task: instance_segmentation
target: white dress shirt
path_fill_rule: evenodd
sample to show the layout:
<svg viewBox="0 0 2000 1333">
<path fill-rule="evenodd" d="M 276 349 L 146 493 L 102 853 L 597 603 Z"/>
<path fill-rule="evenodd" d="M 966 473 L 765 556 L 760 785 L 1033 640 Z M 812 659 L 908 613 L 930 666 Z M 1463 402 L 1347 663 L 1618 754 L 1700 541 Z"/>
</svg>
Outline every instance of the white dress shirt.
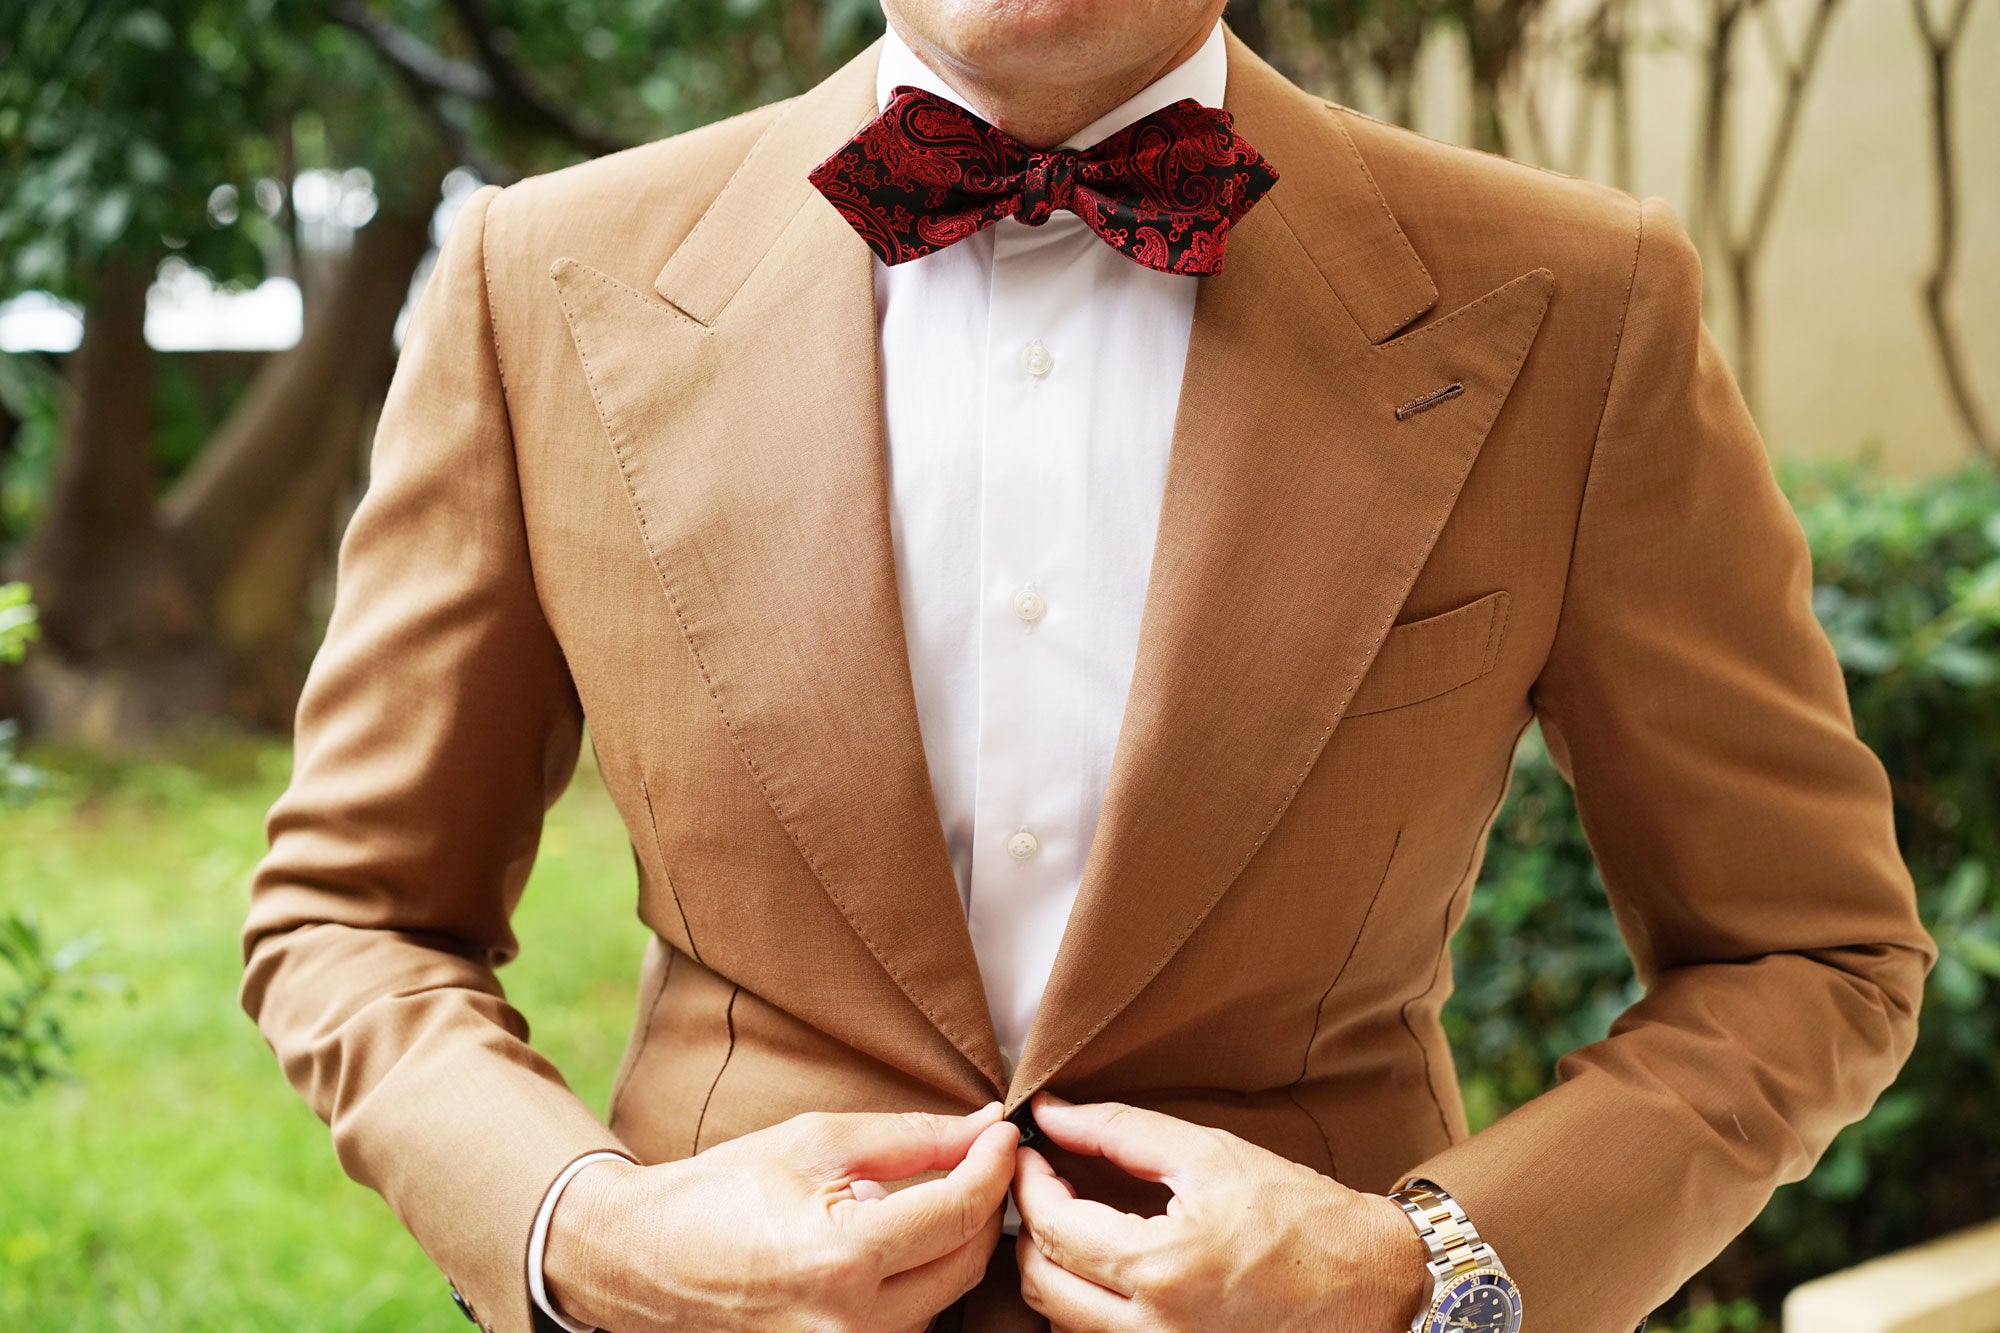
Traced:
<svg viewBox="0 0 2000 1333">
<path fill-rule="evenodd" d="M 1031 1026 L 1068 918 L 1095 830 L 1133 667 L 1198 279 L 1150 270 L 1106 245 L 1075 213 L 1059 209 L 1039 228 L 1008 219 L 926 257 L 875 269 L 895 561 L 919 721 L 933 787 L 999 1043 L 1011 1067 Z M 1155 82 L 1063 142 L 1080 149 L 1183 97 L 1220 106 L 1227 62 L 1219 23 L 1202 48 Z M 890 30 L 877 71 L 878 102 L 904 83 L 964 102 Z"/>
<path fill-rule="evenodd" d="M 1096 827 L 1133 668 L 1198 280 L 1148 269 L 1104 244 L 1074 213 L 1059 209 L 1039 228 L 1008 219 L 921 259 L 875 268 L 894 554 L 918 717 L 933 789 L 996 1032 L 1010 1073 L 1033 1021 L 1070 913 Z M 1227 63 L 1220 22 L 1193 55 L 1061 144 L 1082 149 L 1181 97 L 1220 107 Z M 967 104 L 889 29 L 877 72 L 878 106 L 904 83 Z M 546 1196 L 530 1241 L 534 1278 L 564 1173 Z M 584 1330 L 555 1312 L 535 1280 L 534 1300 L 565 1329 Z"/>
</svg>

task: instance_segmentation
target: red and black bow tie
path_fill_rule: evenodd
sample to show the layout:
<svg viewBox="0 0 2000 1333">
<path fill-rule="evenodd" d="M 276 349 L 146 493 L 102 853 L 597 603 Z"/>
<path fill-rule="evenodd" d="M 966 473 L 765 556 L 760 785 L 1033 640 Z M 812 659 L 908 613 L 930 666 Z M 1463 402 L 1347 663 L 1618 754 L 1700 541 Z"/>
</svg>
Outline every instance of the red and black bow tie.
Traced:
<svg viewBox="0 0 2000 1333">
<path fill-rule="evenodd" d="M 1273 167 L 1235 131 L 1228 113 L 1185 98 L 1149 114 L 1086 149 L 1033 150 L 948 99 L 906 84 L 895 88 L 886 108 L 808 176 L 886 265 L 921 258 L 1009 216 L 1038 227 L 1057 209 L 1071 209 L 1110 246 L 1139 263 L 1162 272 L 1197 275 L 1217 272 L 1223 261 L 1228 231 L 1278 180 Z"/>
</svg>

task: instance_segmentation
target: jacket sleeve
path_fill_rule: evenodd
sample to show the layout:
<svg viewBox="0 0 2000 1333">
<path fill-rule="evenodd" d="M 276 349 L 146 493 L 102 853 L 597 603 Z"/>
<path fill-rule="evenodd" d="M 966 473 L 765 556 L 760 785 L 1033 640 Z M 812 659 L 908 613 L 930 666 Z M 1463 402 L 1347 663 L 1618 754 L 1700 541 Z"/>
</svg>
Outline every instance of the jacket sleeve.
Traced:
<svg viewBox="0 0 2000 1333">
<path fill-rule="evenodd" d="M 483 245 L 487 214 L 499 187 L 482 187 L 458 213 L 415 310 L 375 434 L 371 482 L 341 545 L 334 614 L 298 707 L 294 776 L 267 818 L 268 852 L 253 875 L 241 998 L 304 1099 L 328 1123 L 344 1170 L 380 1193 L 488 1329 L 523 1333 L 532 1326 L 525 1263 L 532 1222 L 545 1191 L 567 1163 L 588 1151 L 625 1149 L 527 1041 L 527 1023 L 506 1001 L 494 970 L 517 952 L 509 921 L 533 861 L 544 812 L 571 777 L 580 741 L 581 709 L 532 582 L 510 428 L 488 308 Z"/>
<path fill-rule="evenodd" d="M 1909 1055 L 1933 944 L 1918 922 L 1912 884 L 1894 841 L 1889 786 L 1879 761 L 1855 735 L 1840 667 L 1812 612 L 1810 554 L 1735 384 L 1700 317 L 1700 261 L 1670 209 L 1646 200 L 1624 325 L 1584 494 L 1557 635 L 1531 696 L 1552 756 L 1575 790 L 1582 823 L 1646 993 L 1601 1040 L 1563 1059 L 1555 1088 L 1412 1170 L 1455 1196 L 1521 1285 L 1526 1327 L 1570 1333 L 1625 1333 L 1752 1221 L 1778 1185 L 1805 1176 L 1839 1128 L 1863 1116 Z"/>
</svg>

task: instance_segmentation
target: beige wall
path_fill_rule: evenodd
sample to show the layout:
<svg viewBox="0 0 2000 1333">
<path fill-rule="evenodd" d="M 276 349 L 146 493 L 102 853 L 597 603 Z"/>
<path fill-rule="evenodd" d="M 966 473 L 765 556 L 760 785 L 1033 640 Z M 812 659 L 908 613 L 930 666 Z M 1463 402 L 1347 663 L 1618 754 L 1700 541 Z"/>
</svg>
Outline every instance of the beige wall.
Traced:
<svg viewBox="0 0 2000 1333">
<path fill-rule="evenodd" d="M 1762 271 L 1763 427 L 1773 451 L 1846 454 L 1874 441 L 1895 471 L 1936 470 L 1964 458 L 1967 442 L 1947 399 L 1920 304 L 1920 285 L 1931 264 L 1933 219 L 1926 60 L 1907 0 L 1843 0 L 1811 92 Z M 1992 421 L 2000 421 L 2000 2 L 1974 0 L 1975 11 L 1960 58 L 1958 91 L 1961 240 L 1955 307 L 1968 358 Z M 1696 46 L 1708 0 L 1634 0 L 1652 37 L 1633 67 L 1636 119 L 1634 189 L 1666 197 L 1687 217 L 1700 75 Z M 1742 173 L 1746 181 L 1771 127 L 1776 102 L 1768 63 L 1754 26 L 1739 49 Z M 1458 51 L 1445 41 L 1424 62 L 1418 128 L 1446 138 L 1465 138 L 1466 112 Z M 1551 143 L 1567 146 L 1574 89 L 1565 76 L 1545 71 L 1536 81 Z M 1729 342 L 1726 286 L 1719 264 L 1712 269 L 1710 323 Z M 1811 0 L 1782 0 L 1781 9 L 1795 35 Z M 1599 151 L 1583 173 L 1609 180 L 1609 155 Z M 1516 107 L 1513 151 L 1528 157 Z M 1560 0 L 1559 13 L 1586 7 L 1585 0 Z M 1930 0 L 1940 14 L 1950 0 Z"/>
</svg>

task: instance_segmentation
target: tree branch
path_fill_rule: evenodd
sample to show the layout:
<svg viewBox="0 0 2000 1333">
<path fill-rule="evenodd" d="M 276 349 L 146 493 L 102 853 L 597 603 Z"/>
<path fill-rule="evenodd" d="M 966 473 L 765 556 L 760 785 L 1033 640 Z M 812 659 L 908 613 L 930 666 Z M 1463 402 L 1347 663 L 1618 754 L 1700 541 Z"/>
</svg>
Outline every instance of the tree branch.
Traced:
<svg viewBox="0 0 2000 1333">
<path fill-rule="evenodd" d="M 1728 263 L 1735 330 L 1734 363 L 1744 397 L 1755 414 L 1761 399 L 1757 333 L 1756 275 L 1791 160 L 1804 104 L 1839 0 L 1818 0 L 1796 56 L 1786 43 L 1775 0 L 1714 0 L 1697 194 L 1698 246 L 1713 238 Z M 1760 21 L 1768 58 L 1776 68 L 1781 98 L 1776 124 L 1762 154 L 1746 221 L 1738 228 L 1728 153 L 1734 139 L 1728 118 L 1732 81 L 1731 51 L 1737 23 L 1748 13 Z"/>
<path fill-rule="evenodd" d="M 453 10 L 465 28 L 479 59 L 477 64 L 449 57 L 369 8 L 360 0 L 335 0 L 330 9 L 333 19 L 361 35 L 395 72 L 421 110 L 464 162 L 475 167 L 483 179 L 505 184 L 519 175 L 490 161 L 477 148 L 467 131 L 445 110 L 445 100 L 458 99 L 481 104 L 527 128 L 566 141 L 592 157 L 628 147 L 627 143 L 570 119 L 534 92 L 505 50 L 500 35 L 477 0 L 451 0 Z"/>
<path fill-rule="evenodd" d="M 445 95 L 483 102 L 492 100 L 496 92 L 491 78 L 477 66 L 447 57 L 357 0 L 337 0 L 331 7 L 333 19 L 361 34 L 404 79 L 430 97 Z"/>
<path fill-rule="evenodd" d="M 1956 273 L 1959 198 L 1955 158 L 1955 124 L 1951 104 L 1953 66 L 1973 0 L 1958 0 L 1947 26 L 1941 32 L 1934 22 L 1928 0 L 1911 0 L 1916 22 L 1929 57 L 1931 141 L 1934 166 L 1935 225 L 1933 267 L 1923 286 L 1924 304 L 1934 347 L 1954 405 L 1974 451 L 1989 459 L 2000 459 L 2000 447 L 1975 390 L 1949 304 L 1949 293 Z"/>
<path fill-rule="evenodd" d="M 631 145 L 568 117 L 534 90 L 503 47 L 500 34 L 486 14 L 481 0 L 450 0 L 451 8 L 465 28 L 490 85 L 489 100 L 527 126 L 570 142 L 594 157 L 616 151 Z"/>
<path fill-rule="evenodd" d="M 1760 7 L 1767 21 L 1765 30 L 1771 45 L 1771 58 L 1783 74 L 1783 101 L 1778 123 L 1768 147 L 1748 227 L 1737 247 L 1742 254 L 1761 251 L 1775 213 L 1776 203 L 1792 154 L 1806 92 L 1814 74 L 1832 18 L 1841 0 L 1818 0 L 1799 54 L 1794 58 L 1785 49 L 1776 25 L 1775 5 L 1765 0 Z"/>
<path fill-rule="evenodd" d="M 507 185 L 519 175 L 488 158 L 463 126 L 444 106 L 448 99 L 486 100 L 491 94 L 490 82 L 473 66 L 449 59 L 365 8 L 356 0 L 336 0 L 330 11 L 335 21 L 357 32 L 384 59 L 424 118 L 432 125 L 457 161 L 472 167 L 482 180 Z"/>
</svg>

